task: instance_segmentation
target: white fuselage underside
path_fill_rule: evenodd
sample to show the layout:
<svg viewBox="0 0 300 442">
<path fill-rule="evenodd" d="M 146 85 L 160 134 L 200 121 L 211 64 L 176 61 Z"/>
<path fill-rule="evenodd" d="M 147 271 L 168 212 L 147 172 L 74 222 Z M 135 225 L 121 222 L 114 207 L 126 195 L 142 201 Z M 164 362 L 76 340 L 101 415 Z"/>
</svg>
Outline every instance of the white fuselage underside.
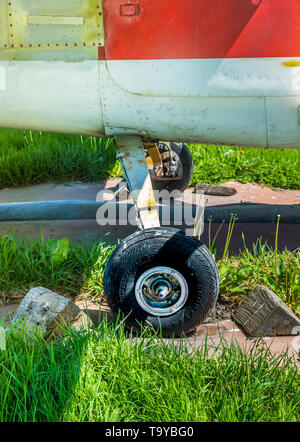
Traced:
<svg viewBox="0 0 300 442">
<path fill-rule="evenodd" d="M 106 136 L 123 135 L 141 135 L 162 140 L 271 147 L 300 148 L 300 68 L 297 57 L 293 67 L 286 67 L 291 59 L 279 58 L 258 59 L 153 60 L 141 61 L 84 61 L 80 62 L 44 61 L 0 61 L 0 127 Z"/>
</svg>

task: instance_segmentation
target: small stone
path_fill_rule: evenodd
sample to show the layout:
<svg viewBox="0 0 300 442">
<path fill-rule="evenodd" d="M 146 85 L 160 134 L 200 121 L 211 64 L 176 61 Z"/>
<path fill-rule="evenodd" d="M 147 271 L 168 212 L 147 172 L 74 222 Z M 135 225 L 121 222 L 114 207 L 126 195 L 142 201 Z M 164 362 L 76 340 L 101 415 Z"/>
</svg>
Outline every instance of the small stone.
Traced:
<svg viewBox="0 0 300 442">
<path fill-rule="evenodd" d="M 63 334 L 63 328 L 69 326 L 73 326 L 77 329 L 88 329 L 90 326 L 90 321 L 86 314 L 81 311 L 72 301 L 48 289 L 42 287 L 38 287 L 30 290 L 21 303 L 13 320 L 19 327 L 23 326 L 25 320 L 25 325 L 26 331 L 32 330 L 38 327 L 46 339 L 51 336 L 59 336 Z"/>
<path fill-rule="evenodd" d="M 266 287 L 262 286 L 257 286 L 251 294 L 242 302 L 233 315 L 234 320 L 237 322 L 249 337 L 284 336 L 297 335 L 300 331 L 300 320 L 284 302 L 272 291 Z"/>
</svg>

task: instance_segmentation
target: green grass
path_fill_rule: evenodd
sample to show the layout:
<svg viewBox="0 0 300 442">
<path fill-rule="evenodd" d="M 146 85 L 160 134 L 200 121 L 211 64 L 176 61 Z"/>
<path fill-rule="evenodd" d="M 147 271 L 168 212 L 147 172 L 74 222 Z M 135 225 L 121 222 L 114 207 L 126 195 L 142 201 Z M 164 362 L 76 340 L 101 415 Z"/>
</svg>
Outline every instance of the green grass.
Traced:
<svg viewBox="0 0 300 442">
<path fill-rule="evenodd" d="M 94 182 L 101 179 L 121 175 L 121 169 L 116 159 L 113 140 L 79 136 L 45 133 L 28 131 L 0 130 L 0 188 L 13 187 L 52 181 L 62 181 L 73 180 Z"/>
<path fill-rule="evenodd" d="M 97 330 L 90 334 L 72 331 L 62 342 L 45 342 L 39 337 L 30 339 L 12 329 L 7 337 L 7 349 L 0 352 L 0 422 L 17 422 L 71 421 L 78 422 L 108 421 L 145 422 L 184 422 L 201 421 L 205 422 L 270 421 L 298 421 L 300 417 L 299 396 L 299 374 L 293 361 L 285 355 L 274 357 L 265 349 L 256 345 L 250 354 L 246 354 L 237 347 L 228 347 L 223 343 L 218 352 L 208 357 L 207 349 L 194 351 L 192 357 L 187 346 L 177 348 L 146 332 L 138 342 L 127 338 L 121 325 L 109 327 L 103 321 Z"/>
<path fill-rule="evenodd" d="M 209 146 L 189 145 L 196 166 L 192 182 L 193 185 L 197 183 L 206 183 L 219 184 L 231 180 L 235 180 L 243 183 L 252 182 L 260 183 L 269 187 L 287 189 L 300 189 L 300 150 L 264 149 L 222 146 Z"/>
<path fill-rule="evenodd" d="M 0 188 L 33 184 L 51 181 L 64 181 L 68 180 L 87 181 L 95 181 L 110 177 L 114 177 L 122 175 L 121 167 L 116 160 L 114 146 L 112 140 L 98 139 L 91 137 L 86 137 L 27 131 L 20 131 L 0 129 Z M 258 182 L 273 188 L 300 189 L 300 150 L 264 149 L 201 145 L 189 145 L 195 162 L 195 171 L 192 184 L 202 182 L 216 184 L 230 180 L 237 180 L 241 182 Z"/>
<path fill-rule="evenodd" d="M 270 288 L 300 316 L 300 250 L 293 252 L 286 250 L 277 254 L 266 245 L 258 241 L 253 247 L 252 251 L 247 248 L 237 256 L 232 256 L 224 260 L 218 261 L 221 281 L 221 293 L 230 296 L 236 296 L 243 297 L 247 296 L 256 285 L 261 284 Z"/>
<path fill-rule="evenodd" d="M 79 296 L 100 301 L 103 297 L 103 289 L 102 280 L 106 262 L 114 246 L 107 243 L 95 243 L 88 246 L 70 244 L 69 239 L 33 241 L 18 239 L 13 236 L 2 236 L 0 240 L 0 301 L 9 302 L 22 296 L 32 287 L 41 285 L 58 292 L 70 296 Z M 245 249 L 240 255 L 218 260 L 221 279 L 221 294 L 231 296 L 245 297 L 258 284 L 265 284 L 275 291 L 292 309 L 300 314 L 300 255 L 299 251 L 294 253 L 286 250 L 281 253 L 273 251 L 266 246 L 257 242 L 252 251 Z"/>
<path fill-rule="evenodd" d="M 102 279 L 106 263 L 114 247 L 108 243 L 92 243 L 88 246 L 80 245 L 73 246 L 67 238 L 44 241 L 32 240 L 24 240 L 5 235 L 0 238 L 0 303 L 17 299 L 22 296 L 32 287 L 42 285 L 57 291 L 70 297 L 86 296 L 91 300 L 95 298 L 101 300 L 103 291 Z"/>
</svg>

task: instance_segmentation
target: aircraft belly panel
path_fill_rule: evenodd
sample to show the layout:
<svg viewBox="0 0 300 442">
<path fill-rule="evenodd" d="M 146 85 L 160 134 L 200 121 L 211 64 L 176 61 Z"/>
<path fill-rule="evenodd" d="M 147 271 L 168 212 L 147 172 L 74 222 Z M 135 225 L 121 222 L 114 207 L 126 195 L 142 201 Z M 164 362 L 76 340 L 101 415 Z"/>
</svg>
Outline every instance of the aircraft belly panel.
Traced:
<svg viewBox="0 0 300 442">
<path fill-rule="evenodd" d="M 143 135 L 171 141 L 199 142 L 224 144 L 228 143 L 237 144 L 263 146 L 267 144 L 266 131 L 266 119 L 264 97 L 185 97 L 159 96 L 133 94 L 128 92 L 117 85 L 106 68 L 105 62 L 101 62 L 101 87 L 104 121 L 106 134 L 110 136 L 119 134 L 138 135 Z"/>
<path fill-rule="evenodd" d="M 142 135 L 167 141 L 182 142 L 195 142 L 213 144 L 229 144 L 251 146 L 267 146 L 264 100 L 263 98 L 217 98 L 213 97 L 185 98 L 150 98 L 134 96 L 128 97 L 124 96 L 114 100 L 105 108 L 106 128 L 106 135 L 110 136 L 119 134 L 136 135 Z"/>
<path fill-rule="evenodd" d="M 24 61 L 0 62 L 0 127 L 83 134 L 90 135 L 104 135 L 99 82 L 99 61 L 86 61 L 79 63 Z"/>
</svg>

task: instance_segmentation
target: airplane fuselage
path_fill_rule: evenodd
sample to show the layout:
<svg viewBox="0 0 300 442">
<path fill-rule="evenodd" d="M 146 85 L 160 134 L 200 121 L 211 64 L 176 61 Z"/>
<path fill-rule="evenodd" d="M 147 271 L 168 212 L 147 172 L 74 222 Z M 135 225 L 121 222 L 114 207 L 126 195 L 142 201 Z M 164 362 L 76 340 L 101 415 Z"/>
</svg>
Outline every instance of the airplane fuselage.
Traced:
<svg viewBox="0 0 300 442">
<path fill-rule="evenodd" d="M 296 0 L 187 0 L 133 0 L 127 3 L 123 0 L 18 0 L 6 1 L 0 0 L 0 127 L 72 133 L 101 136 L 134 135 L 160 140 L 270 147 L 300 148 L 300 2 Z"/>
</svg>

